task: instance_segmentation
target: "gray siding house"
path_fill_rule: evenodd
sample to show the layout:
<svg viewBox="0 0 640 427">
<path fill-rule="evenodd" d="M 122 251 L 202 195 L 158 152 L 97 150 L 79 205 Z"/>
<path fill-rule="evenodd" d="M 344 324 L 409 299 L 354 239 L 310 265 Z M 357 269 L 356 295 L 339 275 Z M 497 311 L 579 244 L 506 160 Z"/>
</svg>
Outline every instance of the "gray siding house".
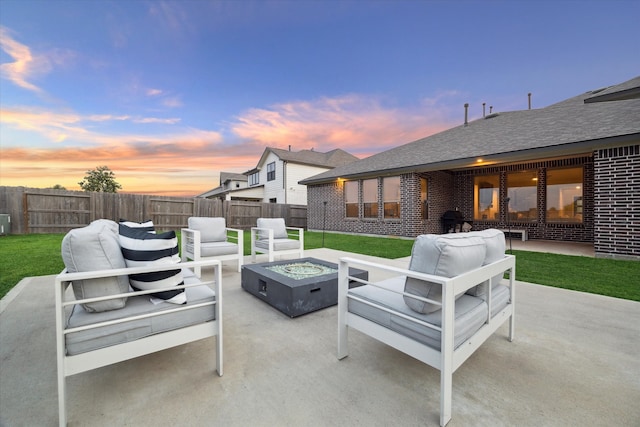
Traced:
<svg viewBox="0 0 640 427">
<path fill-rule="evenodd" d="M 594 243 L 595 256 L 624 259 L 640 259 L 640 76 L 623 83 L 587 92 L 544 108 L 494 113 L 445 131 L 302 180 L 301 184 L 308 185 L 308 229 L 413 237 L 421 234 L 448 232 L 451 226 L 442 219 L 453 211 L 475 230 L 490 228 L 526 230 L 529 239 L 557 240 Z"/>
</svg>

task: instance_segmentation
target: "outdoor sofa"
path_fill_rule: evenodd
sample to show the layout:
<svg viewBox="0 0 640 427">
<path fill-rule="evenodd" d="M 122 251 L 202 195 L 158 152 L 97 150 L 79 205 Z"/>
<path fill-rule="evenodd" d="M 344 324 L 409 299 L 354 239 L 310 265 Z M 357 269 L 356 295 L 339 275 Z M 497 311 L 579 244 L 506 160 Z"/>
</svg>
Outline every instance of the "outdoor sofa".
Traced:
<svg viewBox="0 0 640 427">
<path fill-rule="evenodd" d="M 67 421 L 66 406 L 66 377 L 111 364 L 209 337 L 216 337 L 215 358 L 218 375 L 223 375 L 221 267 L 219 260 L 212 259 L 180 263 L 175 232 L 155 233 L 151 222 L 138 223 L 97 220 L 86 227 L 72 230 L 63 238 L 62 255 L 66 268 L 55 278 L 56 331 L 59 410 L 59 424 L 64 427 Z M 214 267 L 214 281 L 201 281 L 191 270 L 197 267 Z M 67 289 L 70 284 L 73 291 Z"/>
<path fill-rule="evenodd" d="M 409 269 L 404 269 L 346 257 L 340 259 L 338 293 L 338 359 L 348 356 L 348 330 L 352 328 L 391 346 L 441 371 L 440 392 L 440 425 L 445 426 L 452 417 L 452 375 L 500 326 L 509 320 L 509 340 L 513 341 L 515 302 L 515 256 L 505 254 L 505 239 L 502 231 L 492 229 L 478 232 L 418 236 L 413 246 Z M 353 266 L 392 273 L 390 278 L 376 283 L 349 276 L 349 268 Z M 361 282 L 363 286 L 349 288 L 349 281 Z M 508 272 L 508 280 L 503 279 Z"/>
</svg>

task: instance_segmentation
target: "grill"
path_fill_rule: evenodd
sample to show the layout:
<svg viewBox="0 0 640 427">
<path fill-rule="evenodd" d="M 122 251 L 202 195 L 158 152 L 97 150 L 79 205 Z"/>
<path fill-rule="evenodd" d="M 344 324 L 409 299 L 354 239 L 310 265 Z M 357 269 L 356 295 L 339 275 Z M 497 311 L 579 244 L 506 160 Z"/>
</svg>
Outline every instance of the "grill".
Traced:
<svg viewBox="0 0 640 427">
<path fill-rule="evenodd" d="M 453 210 L 449 210 L 444 213 L 441 218 L 444 233 L 452 232 L 456 232 L 456 228 L 459 224 L 460 230 L 465 221 L 463 216 L 460 211 Z"/>
</svg>

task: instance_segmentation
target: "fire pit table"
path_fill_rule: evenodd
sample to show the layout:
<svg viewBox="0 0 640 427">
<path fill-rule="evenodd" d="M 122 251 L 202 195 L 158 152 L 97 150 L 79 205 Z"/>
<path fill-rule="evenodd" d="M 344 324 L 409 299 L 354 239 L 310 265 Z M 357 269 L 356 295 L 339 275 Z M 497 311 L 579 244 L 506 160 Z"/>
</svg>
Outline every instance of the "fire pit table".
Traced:
<svg viewBox="0 0 640 427">
<path fill-rule="evenodd" d="M 331 306 L 337 304 L 337 290 L 338 268 L 337 264 L 314 258 L 298 259 L 255 264 L 243 265 L 241 275 L 241 284 L 242 288 L 290 317 L 294 317 Z M 368 279 L 368 271 L 353 268 L 348 271 L 351 276 L 366 280 Z M 359 282 L 352 282 L 349 287 L 360 286 Z"/>
</svg>

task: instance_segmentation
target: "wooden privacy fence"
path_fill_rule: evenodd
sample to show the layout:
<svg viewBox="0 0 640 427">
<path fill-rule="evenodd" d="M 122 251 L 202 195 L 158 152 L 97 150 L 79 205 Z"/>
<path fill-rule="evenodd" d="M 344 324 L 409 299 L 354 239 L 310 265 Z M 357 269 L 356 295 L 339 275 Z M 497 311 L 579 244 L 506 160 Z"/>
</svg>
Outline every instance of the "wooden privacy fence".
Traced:
<svg viewBox="0 0 640 427">
<path fill-rule="evenodd" d="M 9 214 L 11 222 L 11 234 L 48 233 L 65 233 L 71 229 L 85 226 L 94 220 L 102 218 L 114 220 L 125 219 L 139 222 L 151 219 L 159 230 L 177 230 L 187 226 L 187 219 L 192 216 L 225 217 L 228 227 L 246 229 L 256 225 L 257 218 L 264 217 L 272 218 L 283 217 L 288 226 L 307 228 L 307 206 L 238 201 L 226 201 L 198 198 L 186 198 L 146 195 L 115 193 L 85 192 L 17 187 L 0 187 L 0 214 Z"/>
</svg>

